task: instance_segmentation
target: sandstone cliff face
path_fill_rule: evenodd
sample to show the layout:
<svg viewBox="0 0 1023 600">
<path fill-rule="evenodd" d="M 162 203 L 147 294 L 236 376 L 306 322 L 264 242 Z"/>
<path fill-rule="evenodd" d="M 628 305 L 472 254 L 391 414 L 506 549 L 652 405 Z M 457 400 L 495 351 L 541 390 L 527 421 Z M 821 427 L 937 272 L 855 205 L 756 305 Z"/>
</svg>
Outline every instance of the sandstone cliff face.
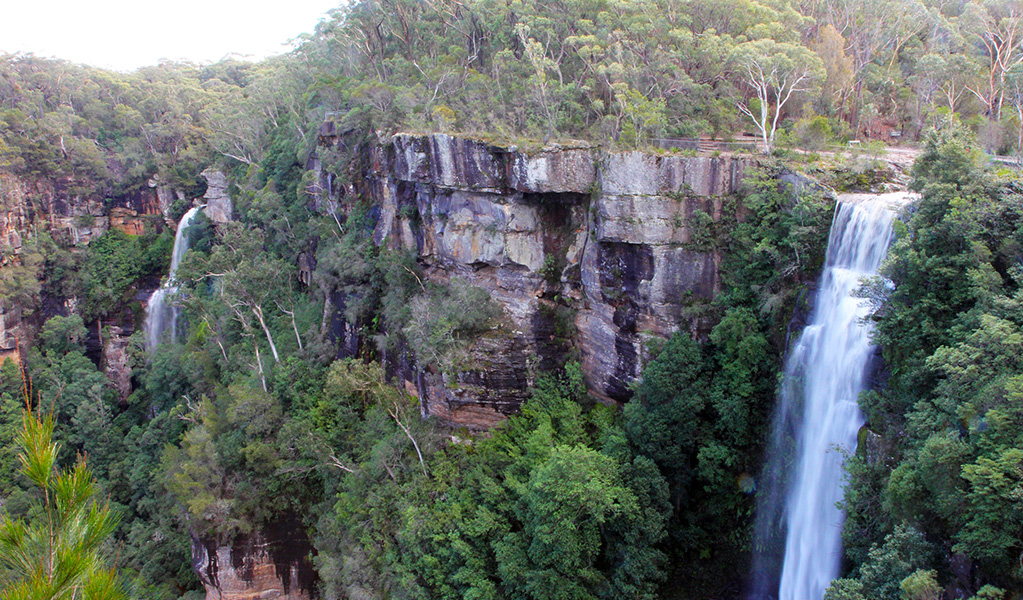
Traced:
<svg viewBox="0 0 1023 600">
<path fill-rule="evenodd" d="M 472 351 L 479 368 L 448 375 L 436 372 L 430 365 L 410 365 L 400 370 L 408 388 L 419 393 L 424 412 L 452 425 L 484 430 L 517 410 L 534 378 L 572 356 L 580 360 L 590 392 L 608 401 L 625 401 L 647 358 L 646 340 L 666 337 L 680 328 L 697 331 L 705 326 L 687 315 L 687 306 L 712 299 L 719 289 L 718 268 L 720 257 L 701 236 L 709 224 L 722 219 L 723 197 L 738 189 L 748 158 L 660 156 L 636 152 L 607 154 L 585 145 L 553 148 L 531 154 L 441 134 L 423 136 L 399 134 L 372 150 L 364 189 L 380 206 L 374 237 L 377 243 L 415 251 L 429 279 L 444 281 L 457 277 L 487 290 L 506 312 L 504 327 L 475 341 Z M 339 198 L 330 199 L 329 175 L 320 173 L 319 206 L 337 205 Z M 340 143 L 328 135 L 325 144 Z"/>
<path fill-rule="evenodd" d="M 192 566 L 206 590 L 208 600 L 309 600 L 315 596 L 316 575 L 310 559 L 312 548 L 300 523 L 289 521 L 269 526 L 259 533 L 237 539 L 230 545 L 213 545 L 193 538 L 192 549 Z"/>
<path fill-rule="evenodd" d="M 56 238 L 68 241 L 74 245 L 84 244 L 112 228 L 136 235 L 143 233 L 147 226 L 162 227 L 161 208 L 175 193 L 168 189 L 157 187 L 131 192 L 109 200 L 96 197 L 73 196 L 69 194 L 67 182 L 58 181 L 26 180 L 10 174 L 0 173 L 0 244 L 6 244 L 17 250 L 32 228 L 44 229 Z"/>
<path fill-rule="evenodd" d="M 125 402 L 132 391 L 131 379 L 132 375 L 128 352 L 129 338 L 133 330 L 127 323 L 120 325 L 111 325 L 108 329 L 109 335 L 104 341 L 102 351 L 102 367 L 109 380 L 111 385 L 118 393 L 121 400 Z"/>
</svg>

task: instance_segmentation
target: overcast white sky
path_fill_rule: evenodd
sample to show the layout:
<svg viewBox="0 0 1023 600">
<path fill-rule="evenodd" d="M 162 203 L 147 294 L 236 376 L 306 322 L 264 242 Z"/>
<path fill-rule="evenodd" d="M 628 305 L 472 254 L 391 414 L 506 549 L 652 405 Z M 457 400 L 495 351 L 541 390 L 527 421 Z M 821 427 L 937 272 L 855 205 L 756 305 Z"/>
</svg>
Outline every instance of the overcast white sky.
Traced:
<svg viewBox="0 0 1023 600">
<path fill-rule="evenodd" d="M 185 59 L 197 62 L 212 62 L 232 53 L 262 57 L 287 51 L 286 42 L 302 33 L 310 33 L 327 11 L 339 5 L 340 0 L 0 0 L 0 53 L 27 52 L 123 71 L 157 63 L 161 59 Z"/>
</svg>

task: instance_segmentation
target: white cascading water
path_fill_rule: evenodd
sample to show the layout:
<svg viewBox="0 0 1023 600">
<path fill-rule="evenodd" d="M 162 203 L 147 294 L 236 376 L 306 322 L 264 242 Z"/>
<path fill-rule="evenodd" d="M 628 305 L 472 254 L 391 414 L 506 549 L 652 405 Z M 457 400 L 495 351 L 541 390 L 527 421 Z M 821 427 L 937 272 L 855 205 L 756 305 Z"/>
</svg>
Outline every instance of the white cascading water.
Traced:
<svg viewBox="0 0 1023 600">
<path fill-rule="evenodd" d="M 175 236 L 171 264 L 167 279 L 163 283 L 151 296 L 147 305 L 144 328 L 146 337 L 147 351 L 151 353 L 157 347 L 164 332 L 167 331 L 171 342 L 176 341 L 176 329 L 180 308 L 167 302 L 177 290 L 175 279 L 176 272 L 182 258 L 189 248 L 189 241 L 185 232 L 198 212 L 203 207 L 192 207 L 181 217 Z"/>
<path fill-rule="evenodd" d="M 785 502 L 785 548 L 778 594 L 779 600 L 821 600 L 828 585 L 838 574 L 842 558 L 841 532 L 844 515 L 836 505 L 842 498 L 845 454 L 854 451 L 863 418 L 856 399 L 864 389 L 873 352 L 869 325 L 863 321 L 869 310 L 862 300 L 853 296 L 863 277 L 876 274 L 891 244 L 893 212 L 889 198 L 882 197 L 855 204 L 840 203 L 831 230 L 824 270 L 810 321 L 786 362 L 780 411 L 791 411 L 797 422 L 795 471 Z"/>
</svg>

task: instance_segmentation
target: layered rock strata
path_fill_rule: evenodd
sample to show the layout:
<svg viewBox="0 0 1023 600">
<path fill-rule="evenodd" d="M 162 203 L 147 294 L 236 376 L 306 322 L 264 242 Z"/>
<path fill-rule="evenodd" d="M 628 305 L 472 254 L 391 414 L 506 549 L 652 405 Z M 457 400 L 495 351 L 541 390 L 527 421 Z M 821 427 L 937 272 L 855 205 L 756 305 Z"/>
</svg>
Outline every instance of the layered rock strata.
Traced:
<svg viewBox="0 0 1023 600">
<path fill-rule="evenodd" d="M 374 236 L 376 243 L 415 252 L 429 279 L 442 282 L 458 277 L 487 290 L 505 312 L 503 326 L 475 341 L 471 350 L 476 368 L 444 374 L 431 365 L 410 364 L 400 371 L 407 388 L 418 391 L 424 412 L 452 425 L 484 430 L 517 410 L 537 376 L 561 365 L 567 357 L 578 357 L 591 393 L 608 401 L 625 401 L 648 356 L 647 341 L 684 329 L 701 332 L 705 327 L 688 307 L 711 300 L 719 290 L 720 253 L 707 238 L 709 228 L 724 218 L 724 197 L 737 190 L 750 158 L 658 155 L 639 152 L 605 153 L 583 144 L 528 153 L 441 134 L 421 136 L 400 134 L 369 151 L 368 172 L 355 189 L 333 189 L 330 174 L 319 172 L 316 187 L 318 207 L 344 206 L 344 197 L 355 191 L 372 198 L 379 211 Z M 328 146 L 344 144 L 335 134 L 320 138 Z"/>
<path fill-rule="evenodd" d="M 311 562 L 312 547 L 300 523 L 291 519 L 283 523 L 275 523 L 252 535 L 239 537 L 230 545 L 216 545 L 193 538 L 192 551 L 192 565 L 206 591 L 206 600 L 309 600 L 316 597 L 315 590 L 316 575 Z"/>
</svg>

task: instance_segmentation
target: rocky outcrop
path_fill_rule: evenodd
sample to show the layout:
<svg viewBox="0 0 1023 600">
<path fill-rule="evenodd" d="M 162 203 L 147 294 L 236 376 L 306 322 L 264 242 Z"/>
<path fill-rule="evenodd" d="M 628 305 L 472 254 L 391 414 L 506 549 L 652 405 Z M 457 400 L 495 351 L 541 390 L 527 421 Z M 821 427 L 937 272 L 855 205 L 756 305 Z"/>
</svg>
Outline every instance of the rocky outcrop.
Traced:
<svg viewBox="0 0 1023 600">
<path fill-rule="evenodd" d="M 166 185 L 162 185 L 159 179 L 154 178 L 148 181 L 148 186 L 153 189 L 156 193 L 159 210 L 166 221 L 172 222 L 172 207 L 177 202 L 187 202 L 186 194 L 180 190 L 175 190 Z"/>
<path fill-rule="evenodd" d="M 127 400 L 132 391 L 131 377 L 132 373 L 128 352 L 129 348 L 129 337 L 132 332 L 132 327 L 112 325 L 107 328 L 102 351 L 102 367 L 112 387 L 117 391 L 122 402 Z"/>
<path fill-rule="evenodd" d="M 257 534 L 239 537 L 230 544 L 217 545 L 192 538 L 192 565 L 206 591 L 206 600 L 309 600 L 315 597 L 316 574 L 311 561 L 312 547 L 301 524 L 293 519 L 265 527 Z"/>
<path fill-rule="evenodd" d="M 0 247 L 4 255 L 20 253 L 23 242 L 21 233 L 28 230 L 29 218 L 29 208 L 25 202 L 25 192 L 23 188 L 23 182 L 17 178 L 0 174 Z"/>
<path fill-rule="evenodd" d="M 459 277 L 488 291 L 505 312 L 504 325 L 474 342 L 471 352 L 478 367 L 452 374 L 414 363 L 401 371 L 408 389 L 417 390 L 425 412 L 455 426 L 485 429 L 516 410 L 538 375 L 561 365 L 570 354 L 579 357 L 590 392 L 609 401 L 625 401 L 648 356 L 646 341 L 683 329 L 699 332 L 707 327 L 686 310 L 695 303 L 710 301 L 719 290 L 718 268 L 721 258 L 708 238 L 710 229 L 725 216 L 723 197 L 737 190 L 749 158 L 726 156 L 671 156 L 633 152 L 608 154 L 584 144 L 529 153 L 442 134 L 421 136 L 401 134 L 368 151 L 370 167 L 360 191 L 374 199 L 380 208 L 373 239 L 378 243 L 415 252 L 429 279 L 442 282 Z M 317 174 L 317 206 L 327 207 L 343 203 L 323 172 Z M 324 144 L 344 144 L 334 137 L 324 136 Z"/>
<path fill-rule="evenodd" d="M 6 308 L 0 305 L 0 364 L 8 358 L 20 363 L 19 336 L 18 326 L 21 323 L 20 312 L 16 307 Z"/>
<path fill-rule="evenodd" d="M 233 205 L 228 192 L 228 182 L 225 174 L 218 170 L 208 169 L 201 173 L 207 181 L 207 190 L 202 200 L 206 204 L 205 213 L 210 220 L 219 224 L 231 221 L 233 217 Z"/>
</svg>

